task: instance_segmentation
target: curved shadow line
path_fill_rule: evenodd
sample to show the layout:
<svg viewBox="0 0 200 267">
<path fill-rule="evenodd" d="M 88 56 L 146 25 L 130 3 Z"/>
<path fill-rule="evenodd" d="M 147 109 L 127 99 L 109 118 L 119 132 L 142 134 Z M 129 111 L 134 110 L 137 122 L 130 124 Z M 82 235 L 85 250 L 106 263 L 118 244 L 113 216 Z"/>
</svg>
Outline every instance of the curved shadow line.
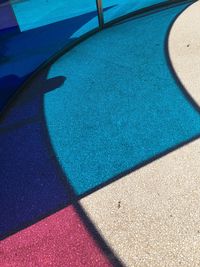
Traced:
<svg viewBox="0 0 200 267">
<path fill-rule="evenodd" d="M 100 185 L 98 185 L 95 187 L 78 196 L 78 200 L 79 200 L 87 196 L 120 179 L 130 174 L 131 173 L 136 171 L 142 168 L 156 160 L 157 160 L 178 149 L 200 138 L 200 133 L 193 137 L 160 153 L 155 156 L 154 156 L 149 159 L 142 162 L 131 168 L 116 175 Z M 167 63 L 170 71 L 181 92 L 185 98 L 187 102 L 189 102 L 198 113 L 200 113 L 200 108 L 189 94 L 182 83 L 181 82 L 176 74 L 176 73 L 173 68 L 169 57 L 168 48 L 168 41 L 170 32 L 172 27 L 179 16 L 188 8 L 193 4 L 194 4 L 194 0 L 193 3 L 184 8 L 180 13 L 176 15 L 170 24 L 167 31 L 164 44 L 164 47 Z"/>
<path fill-rule="evenodd" d="M 172 22 L 169 28 L 165 42 L 165 52 L 168 65 L 171 72 L 174 78 L 174 79 L 182 92 L 186 99 L 193 107 L 196 111 L 200 113 L 200 107 L 195 100 L 190 94 L 186 88 L 185 87 L 178 75 L 174 67 L 170 56 L 169 49 L 169 38 L 171 31 L 179 16 L 180 16 L 184 13 L 186 9 L 195 4 L 196 1 L 182 11 L 180 14 L 175 17 L 175 18 Z"/>
<path fill-rule="evenodd" d="M 12 97 L 8 100 L 7 105 L 5 105 L 0 113 L 0 121 L 4 119 L 5 118 L 7 113 L 12 105 L 12 104 L 24 89 L 29 86 L 34 79 L 46 68 L 49 66 L 50 66 L 59 58 L 63 55 L 82 42 L 92 36 L 96 33 L 100 31 L 98 28 L 97 28 L 85 34 L 79 39 L 73 41 L 69 44 L 66 47 L 66 45 L 49 58 L 37 68 L 36 69 L 36 70 L 32 72 L 26 80 L 15 93 L 13 93 Z"/>
<path fill-rule="evenodd" d="M 158 10 L 165 7 L 172 7 L 177 5 L 178 4 L 182 4 L 186 3 L 195 2 L 199 0 L 174 0 L 173 2 L 168 0 L 162 3 L 157 4 L 131 12 L 125 15 L 115 19 L 107 23 L 105 23 L 103 29 L 101 29 L 98 27 L 94 29 L 83 35 L 79 38 L 66 46 L 63 47 L 48 59 L 46 60 L 34 71 L 33 72 L 13 95 L 8 101 L 7 103 L 1 111 L 0 114 L 0 121 L 4 118 L 6 111 L 10 109 L 9 108 L 11 104 L 20 93 L 23 90 L 28 86 L 31 82 L 42 70 L 51 65 L 59 58 L 63 55 L 65 54 L 79 44 L 105 28 L 107 28 L 111 27 L 116 24 L 124 21 L 127 19 L 137 17 L 144 14 L 144 15 L 149 12 Z"/>
<path fill-rule="evenodd" d="M 185 146 L 198 139 L 200 139 L 200 132 L 199 134 L 188 140 L 181 143 L 180 144 L 173 147 L 164 151 L 164 152 L 157 154 L 159 155 L 154 156 L 149 159 L 142 162 L 138 164 L 132 168 L 130 168 L 127 170 L 122 172 L 111 178 L 107 181 L 93 188 L 78 196 L 77 197 L 78 200 L 80 200 L 85 197 L 86 197 L 107 186 L 118 180 L 119 180 L 132 173 L 138 170 L 155 161 L 160 159 L 165 156 L 174 151 Z"/>
<path fill-rule="evenodd" d="M 50 216 L 66 208 L 70 205 L 72 205 L 87 231 L 90 237 L 95 243 L 98 247 L 104 256 L 105 256 L 112 266 L 117 266 L 121 267 L 124 266 L 114 253 L 110 247 L 108 246 L 106 242 L 101 236 L 79 203 L 78 203 L 76 195 L 72 187 L 66 178 L 66 176 L 62 170 L 56 157 L 53 149 L 50 140 L 46 123 L 44 108 L 44 99 L 42 95 L 39 100 L 39 107 L 38 114 L 36 118 L 38 122 L 39 126 L 41 130 L 41 137 L 45 147 L 47 150 L 47 156 L 51 159 L 51 163 L 54 167 L 56 171 L 58 181 L 62 183 L 62 187 L 63 186 L 68 197 L 68 199 L 55 208 L 43 213 L 42 215 L 37 216 L 30 220 L 20 224 L 19 226 L 7 232 L 3 235 L 1 235 L 0 240 L 2 240 L 22 230 L 35 224 L 49 216 Z M 37 87 L 37 83 L 41 80 L 34 79 L 30 85 L 35 84 Z M 41 74 L 45 73 L 45 77 L 48 72 L 48 68 L 43 70 Z M 17 100 L 20 96 L 18 94 Z"/>
<path fill-rule="evenodd" d="M 61 180 L 66 190 L 69 195 L 70 203 L 72 204 L 80 218 L 87 230 L 91 235 L 91 237 L 96 243 L 110 262 L 111 263 L 113 267 L 123 267 L 124 265 L 120 260 L 115 254 L 112 249 L 108 246 L 106 242 L 100 234 L 93 223 L 92 223 L 90 218 L 88 216 L 79 202 L 76 194 L 72 186 L 68 180 L 66 176 L 57 159 L 52 146 L 49 136 L 47 125 L 45 122 L 46 121 L 44 109 L 44 98 L 41 98 L 41 110 L 40 115 L 41 113 L 41 121 L 43 122 L 41 125 L 43 129 L 43 137 L 47 147 L 49 155 L 52 157 L 54 163 Z"/>
<path fill-rule="evenodd" d="M 88 230 L 106 255 L 114 266 L 123 266 L 119 259 L 115 256 L 112 250 L 108 246 L 103 238 L 99 233 L 94 224 L 93 224 L 81 205 L 78 201 L 82 198 L 94 192 L 119 179 L 132 172 L 137 170 L 158 159 L 183 146 L 188 144 L 196 139 L 200 138 L 200 134 L 197 135 L 189 140 L 185 141 L 180 144 L 173 147 L 146 161 L 139 164 L 135 167 L 125 171 L 114 177 L 110 179 L 106 182 L 94 188 L 79 196 L 77 196 L 67 178 L 59 163 L 58 162 L 51 143 L 50 140 L 47 126 L 44 122 L 43 127 L 45 135 L 45 139 L 49 149 L 49 153 L 54 157 L 55 163 L 60 170 L 61 178 L 67 190 L 69 190 L 71 198 L 71 202 L 74 206 L 77 212 L 84 223 Z M 166 52 L 168 36 L 173 23 L 188 7 L 188 5 L 182 12 L 178 14 L 170 25 L 168 31 L 166 35 L 165 44 L 165 50 Z M 44 102 L 41 106 L 43 111 L 41 112 L 43 121 L 45 122 Z M 179 87 L 185 92 L 184 87 L 178 83 Z"/>
</svg>

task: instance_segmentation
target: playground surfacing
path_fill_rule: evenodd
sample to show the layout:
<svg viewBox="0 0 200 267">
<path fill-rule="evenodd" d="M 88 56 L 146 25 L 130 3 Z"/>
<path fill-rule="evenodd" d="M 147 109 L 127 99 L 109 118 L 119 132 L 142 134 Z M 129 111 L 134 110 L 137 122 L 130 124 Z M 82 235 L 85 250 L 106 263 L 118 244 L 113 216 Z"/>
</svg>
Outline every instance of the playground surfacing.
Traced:
<svg viewBox="0 0 200 267">
<path fill-rule="evenodd" d="M 51 263 L 55 266 L 105 266 L 109 265 L 142 266 L 177 266 L 181 261 L 182 266 L 192 266 L 191 261 L 198 265 L 199 245 L 198 224 L 199 176 L 198 159 L 200 129 L 198 105 L 187 95 L 190 91 L 182 85 L 174 72 L 175 59 L 169 58 L 168 37 L 172 24 L 188 5 L 177 5 L 126 21 L 120 23 L 91 37 L 60 58 L 49 68 L 40 72 L 23 93 L 15 101 L 7 112 L 7 120 L 18 122 L 17 114 L 23 114 L 24 118 L 23 123 L 16 128 L 8 128 L 1 133 L 2 147 L 5 154 L 4 172 L 7 189 L 3 198 L 6 207 L 2 223 L 6 225 L 5 232 L 11 229 L 17 229 L 31 221 L 35 224 L 5 239 L 1 244 L 3 253 L 2 266 L 26 266 L 31 255 L 32 266 L 47 266 Z M 84 254 L 82 258 L 61 242 L 62 249 L 54 239 L 65 237 L 61 229 L 66 228 L 66 235 L 73 241 L 73 228 L 70 223 L 77 225 L 82 233 L 81 254 L 86 243 L 94 249 L 94 255 Z M 41 240 L 45 239 L 58 249 L 55 256 L 51 251 L 46 259 L 40 251 L 44 244 Z M 10 168 L 9 161 L 12 155 L 18 170 Z M 60 261 L 60 248 L 66 256 L 65 263 Z M 52 230 L 47 227 L 52 222 L 59 228 Z M 21 211 L 17 215 L 12 213 L 15 206 Z M 199 8 L 199 2 L 187 9 Z M 20 177 L 20 182 L 13 183 L 15 176 Z M 37 218 L 47 217 L 38 223 Z M 21 252 L 14 258 L 15 252 L 20 250 Z M 56 232 L 49 237 L 51 231 Z M 66 214 L 65 219 L 60 219 Z"/>
</svg>

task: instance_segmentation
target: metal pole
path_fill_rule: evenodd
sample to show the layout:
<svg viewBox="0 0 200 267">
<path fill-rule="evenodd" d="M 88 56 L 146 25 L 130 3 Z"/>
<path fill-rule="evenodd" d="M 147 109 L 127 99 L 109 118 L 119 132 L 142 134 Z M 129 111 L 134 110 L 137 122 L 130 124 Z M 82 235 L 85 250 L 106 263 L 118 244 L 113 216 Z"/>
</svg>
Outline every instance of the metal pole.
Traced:
<svg viewBox="0 0 200 267">
<path fill-rule="evenodd" d="M 96 0 L 96 2 L 98 13 L 99 26 L 100 30 L 103 29 L 104 25 L 104 18 L 103 13 L 102 0 Z"/>
</svg>

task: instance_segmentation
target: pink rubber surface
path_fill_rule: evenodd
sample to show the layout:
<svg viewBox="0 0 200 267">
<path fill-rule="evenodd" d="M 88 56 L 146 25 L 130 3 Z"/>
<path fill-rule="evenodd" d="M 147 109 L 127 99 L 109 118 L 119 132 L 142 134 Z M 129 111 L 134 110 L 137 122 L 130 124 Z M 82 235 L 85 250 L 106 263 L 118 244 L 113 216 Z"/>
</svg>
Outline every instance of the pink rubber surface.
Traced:
<svg viewBox="0 0 200 267">
<path fill-rule="evenodd" d="M 97 266 L 106 267 L 111 265 L 106 257 L 98 247 L 96 243 L 90 235 L 72 205 L 68 207 L 22 231 L 4 240 L 0 244 L 0 267 L 17 267 L 44 266 L 64 267 L 92 266 L 96 267 Z"/>
</svg>

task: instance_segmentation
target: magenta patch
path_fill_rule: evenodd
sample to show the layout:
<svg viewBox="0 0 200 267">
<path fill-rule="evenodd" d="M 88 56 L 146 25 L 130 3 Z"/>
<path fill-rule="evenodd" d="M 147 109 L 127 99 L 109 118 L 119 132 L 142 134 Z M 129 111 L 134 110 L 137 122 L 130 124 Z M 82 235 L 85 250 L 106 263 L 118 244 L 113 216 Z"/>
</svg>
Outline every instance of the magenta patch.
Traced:
<svg viewBox="0 0 200 267">
<path fill-rule="evenodd" d="M 106 257 L 90 235 L 72 205 L 50 216 L 30 227 L 21 231 L 10 237 L 0 242 L 0 266 L 7 267 L 23 267 L 40 266 L 45 267 L 49 266 L 60 267 L 79 267 L 84 266 L 106 267 L 111 265 Z"/>
</svg>

